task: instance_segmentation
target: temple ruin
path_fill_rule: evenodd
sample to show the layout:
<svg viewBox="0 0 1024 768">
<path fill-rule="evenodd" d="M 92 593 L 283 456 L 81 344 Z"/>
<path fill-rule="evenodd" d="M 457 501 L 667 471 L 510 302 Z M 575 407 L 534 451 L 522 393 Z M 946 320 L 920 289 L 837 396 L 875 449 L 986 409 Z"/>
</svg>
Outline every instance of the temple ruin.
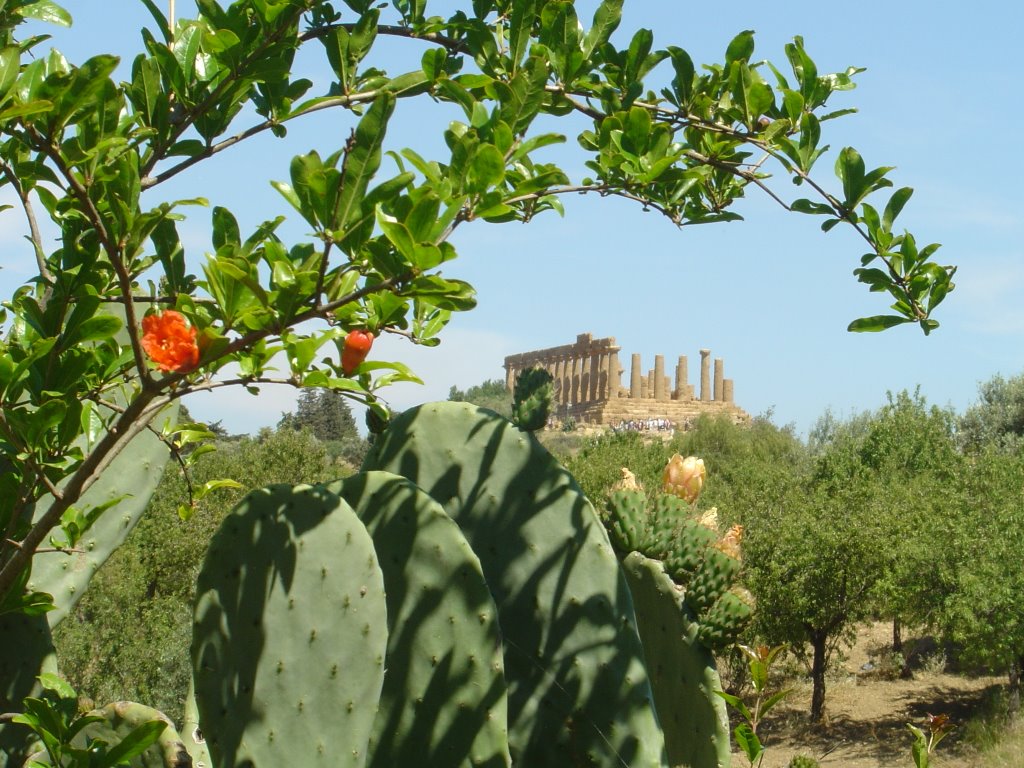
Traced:
<svg viewBox="0 0 1024 768">
<path fill-rule="evenodd" d="M 665 418 L 678 425 L 685 425 L 701 413 L 721 413 L 738 422 L 749 420 L 749 415 L 735 405 L 733 380 L 724 377 L 723 358 L 712 359 L 710 349 L 700 349 L 699 392 L 689 381 L 687 356 L 679 356 L 676 364 L 674 383 L 666 372 L 664 355 L 656 355 L 653 368 L 643 372 L 641 354 L 632 354 L 628 387 L 623 385 L 623 370 L 619 360 L 620 348 L 613 337 L 594 339 L 590 333 L 577 335 L 576 343 L 512 355 L 505 358 L 506 384 L 511 393 L 519 373 L 525 369 L 539 367 L 552 373 L 556 419 L 562 421 L 572 417 L 578 422 L 608 426 L 637 420 Z"/>
</svg>

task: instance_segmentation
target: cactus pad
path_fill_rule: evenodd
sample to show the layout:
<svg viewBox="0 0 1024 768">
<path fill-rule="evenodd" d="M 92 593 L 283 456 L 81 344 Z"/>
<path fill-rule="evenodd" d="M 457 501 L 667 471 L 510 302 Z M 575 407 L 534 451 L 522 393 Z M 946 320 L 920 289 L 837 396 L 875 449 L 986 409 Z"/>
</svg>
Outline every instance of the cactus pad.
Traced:
<svg viewBox="0 0 1024 768">
<path fill-rule="evenodd" d="M 202 731 L 216 767 L 252 766 L 363 766 L 384 675 L 384 656 L 387 639 L 383 578 L 369 534 L 348 505 L 326 489 L 307 486 L 275 486 L 251 492 L 223 521 L 211 542 L 198 579 L 192 647 L 193 678 Z"/>
<path fill-rule="evenodd" d="M 483 575 L 479 561 L 457 525 L 432 498 L 404 478 L 385 472 L 364 472 L 326 486 L 350 504 L 371 534 L 383 573 L 386 593 L 389 637 L 385 662 L 387 671 L 371 740 L 370 768 L 422 765 L 440 768 L 478 767 L 499 768 L 510 766 L 507 726 L 507 696 L 497 610 Z"/>
<path fill-rule="evenodd" d="M 601 523 L 574 480 L 535 439 L 495 414 L 462 402 L 429 403 L 403 412 L 374 445 L 363 467 L 394 472 L 410 479 L 437 500 L 460 527 L 479 559 L 498 608 L 509 691 L 509 739 L 513 763 L 533 768 L 577 766 L 663 766 L 664 739 L 656 719 L 629 592 Z"/>
<path fill-rule="evenodd" d="M 636 608 L 636 613 L 659 718 L 663 727 L 670 765 L 694 768 L 726 768 L 731 765 L 728 715 L 724 701 L 712 692 L 722 689 L 712 653 L 698 640 L 699 626 L 683 601 L 681 591 L 667 574 L 661 563 L 634 552 L 627 556 L 623 564 Z"/>
</svg>

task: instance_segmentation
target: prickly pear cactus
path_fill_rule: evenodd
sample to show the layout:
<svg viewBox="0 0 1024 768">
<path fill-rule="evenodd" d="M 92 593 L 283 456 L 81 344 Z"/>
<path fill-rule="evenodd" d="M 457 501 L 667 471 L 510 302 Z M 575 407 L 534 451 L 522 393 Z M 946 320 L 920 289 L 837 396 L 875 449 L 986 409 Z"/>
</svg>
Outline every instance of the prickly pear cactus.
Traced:
<svg viewBox="0 0 1024 768">
<path fill-rule="evenodd" d="M 56 672 L 56 661 L 51 634 L 45 615 L 30 616 L 20 613 L 0 613 L 0 712 L 21 712 L 21 702 L 25 697 L 38 695 L 41 690 L 36 677 L 43 672 Z M 0 764 L 13 766 L 22 764 L 28 754 L 28 742 L 32 733 L 25 727 L 4 722 L 0 726 L 0 757 Z"/>
<path fill-rule="evenodd" d="M 645 768 L 664 765 L 664 739 L 656 717 L 628 589 L 600 521 L 573 479 L 534 438 L 495 414 L 462 402 L 429 403 L 403 412 L 375 443 L 363 466 L 406 476 L 438 501 L 460 527 L 482 564 L 484 574 L 498 607 L 509 692 L 509 738 L 513 764 L 535 768 L 581 766 L 631 766 Z"/>
<path fill-rule="evenodd" d="M 643 493 L 636 491 L 617 491 L 610 496 L 603 520 L 621 558 L 634 551 L 661 562 L 667 574 L 679 588 L 699 631 L 696 638 L 710 649 L 724 648 L 736 641 L 753 616 L 752 600 L 747 592 L 735 586 L 741 567 L 737 541 L 733 530 L 720 537 L 717 531 L 717 515 L 705 513 L 702 519 L 697 519 L 691 505 L 671 494 L 659 494 L 648 504 Z"/>
<path fill-rule="evenodd" d="M 623 565 L 636 608 L 637 619 L 660 722 L 664 730 L 669 765 L 696 768 L 726 768 L 731 765 L 728 715 L 724 701 L 712 692 L 722 689 L 712 652 L 698 639 L 699 625 L 682 599 L 682 592 L 665 571 L 662 563 L 634 552 L 625 557 Z"/>
<path fill-rule="evenodd" d="M 75 506 L 83 510 L 120 499 L 114 507 L 105 511 L 88 531 L 72 554 L 50 553 L 34 556 L 28 590 L 48 592 L 53 595 L 56 609 L 45 614 L 52 628 L 67 616 L 84 593 L 89 581 L 97 570 L 124 541 L 144 512 L 160 479 L 169 456 L 168 448 L 150 430 L 144 430 L 129 443 L 81 498 Z M 158 430 L 167 419 L 175 421 L 178 408 L 177 402 L 155 418 L 152 426 Z M 34 516 L 38 519 L 49 507 L 53 497 L 47 496 L 37 504 Z"/>
<path fill-rule="evenodd" d="M 521 372 L 516 381 L 513 392 L 512 421 L 523 430 L 536 431 L 544 427 L 551 412 L 553 393 L 553 377 L 549 372 L 541 368 L 530 368 Z"/>
<path fill-rule="evenodd" d="M 74 739 L 73 745 L 85 748 L 88 739 L 101 739 L 111 745 L 117 744 L 138 727 L 153 721 L 163 721 L 166 725 L 157 742 L 140 755 L 133 758 L 129 764 L 131 768 L 192 768 L 193 763 L 173 723 L 164 713 L 142 704 L 128 701 L 120 701 L 89 712 L 90 716 L 102 717 L 102 721 L 88 724 Z"/>
<path fill-rule="evenodd" d="M 383 579 L 370 535 L 346 502 L 320 486 L 274 486 L 251 492 L 222 523 L 210 545 L 198 579 L 192 647 L 193 679 L 200 721 L 207 746 L 217 768 L 240 766 L 363 766 L 383 680 L 387 629 Z"/>
<path fill-rule="evenodd" d="M 389 637 L 385 661 L 387 671 L 370 744 L 370 768 L 423 765 L 433 768 L 506 768 L 511 765 L 508 741 L 507 695 L 497 610 L 477 558 L 457 525 L 432 498 L 403 477 L 384 472 L 364 472 L 325 486 L 348 502 L 371 534 L 383 573 L 386 593 Z"/>
</svg>

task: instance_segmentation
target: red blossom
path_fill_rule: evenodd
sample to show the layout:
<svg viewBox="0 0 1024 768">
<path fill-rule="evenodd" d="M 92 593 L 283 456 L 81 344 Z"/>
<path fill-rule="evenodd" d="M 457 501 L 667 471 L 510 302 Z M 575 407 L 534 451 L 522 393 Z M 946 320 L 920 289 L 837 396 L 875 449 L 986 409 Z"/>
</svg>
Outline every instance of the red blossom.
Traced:
<svg viewBox="0 0 1024 768">
<path fill-rule="evenodd" d="M 161 371 L 186 373 L 195 369 L 199 361 L 199 350 L 196 340 L 196 329 L 188 324 L 184 316 L 175 310 L 167 310 L 149 315 L 142 319 L 143 335 L 141 341 L 142 348 Z"/>
</svg>

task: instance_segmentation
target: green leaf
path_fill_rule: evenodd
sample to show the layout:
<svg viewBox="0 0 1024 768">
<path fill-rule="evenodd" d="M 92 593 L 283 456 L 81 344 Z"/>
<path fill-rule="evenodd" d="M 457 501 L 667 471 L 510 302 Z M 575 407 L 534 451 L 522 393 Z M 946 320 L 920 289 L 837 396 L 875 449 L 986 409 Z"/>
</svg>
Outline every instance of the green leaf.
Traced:
<svg viewBox="0 0 1024 768">
<path fill-rule="evenodd" d="M 734 734 L 737 745 L 751 764 L 756 763 L 764 750 L 758 737 L 751 727 L 748 723 L 742 723 L 734 729 Z"/>
<path fill-rule="evenodd" d="M 907 322 L 912 322 L 907 317 L 887 315 L 879 315 L 870 317 L 860 318 L 850 323 L 847 330 L 851 332 L 879 332 Z"/>
<path fill-rule="evenodd" d="M 732 41 L 728 45 L 725 57 L 727 66 L 737 61 L 747 62 L 754 51 L 755 46 L 753 30 L 745 30 L 734 37 Z"/>
<path fill-rule="evenodd" d="M 884 210 L 882 218 L 883 227 L 887 231 L 891 231 L 893 223 L 909 200 L 913 193 L 913 189 L 908 187 L 904 187 L 895 191 L 892 195 Z"/>
<path fill-rule="evenodd" d="M 394 110 L 396 97 L 390 94 L 381 94 L 357 125 L 353 142 L 345 157 L 340 189 L 335 209 L 334 221 L 338 224 L 332 229 L 347 229 L 359 219 L 363 200 L 369 183 L 379 168 L 381 157 L 381 151 L 387 128 L 388 121 Z"/>
<path fill-rule="evenodd" d="M 536 10 L 537 0 L 521 0 L 512 4 L 508 33 L 509 37 L 509 54 L 511 58 L 514 74 L 518 69 L 519 65 L 528 50 L 531 38 L 533 25 L 536 18 Z"/>
<path fill-rule="evenodd" d="M 586 35 L 583 45 L 583 53 L 588 59 L 594 51 L 609 41 L 611 35 L 618 27 L 622 17 L 623 0 L 604 0 L 594 14 L 591 28 Z"/>
<path fill-rule="evenodd" d="M 104 340 L 112 337 L 122 328 L 124 324 L 121 318 L 110 315 L 97 315 L 83 321 L 75 334 L 75 342 Z"/>
<path fill-rule="evenodd" d="M 19 74 L 20 66 L 20 47 L 12 45 L 0 49 L 0 97 L 6 95 L 15 82 Z"/>
<path fill-rule="evenodd" d="M 64 27 L 70 27 L 72 23 L 72 17 L 66 10 L 51 0 L 38 0 L 16 9 L 18 13 L 26 18 L 30 18 Z"/>
<path fill-rule="evenodd" d="M 105 757 L 98 759 L 97 768 L 111 768 L 128 762 L 133 758 L 140 755 L 156 742 L 169 724 L 162 720 L 155 720 L 143 724 L 134 729 L 114 747 L 108 751 Z"/>
<path fill-rule="evenodd" d="M 504 178 L 505 170 L 505 163 L 504 158 L 498 149 L 490 144 L 482 144 L 472 158 L 467 179 L 467 192 L 480 194 L 501 183 Z"/>
</svg>

